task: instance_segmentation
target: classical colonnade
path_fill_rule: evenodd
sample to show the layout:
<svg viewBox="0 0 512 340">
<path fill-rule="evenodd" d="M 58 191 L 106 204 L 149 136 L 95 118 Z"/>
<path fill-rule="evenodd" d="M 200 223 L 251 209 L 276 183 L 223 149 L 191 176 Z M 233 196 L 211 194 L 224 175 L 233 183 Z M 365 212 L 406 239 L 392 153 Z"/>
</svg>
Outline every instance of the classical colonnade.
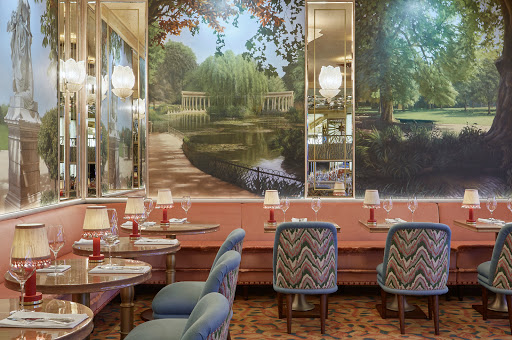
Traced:
<svg viewBox="0 0 512 340">
<path fill-rule="evenodd" d="M 283 112 L 288 111 L 289 108 L 293 106 L 294 100 L 294 91 L 284 91 L 282 92 L 269 92 L 264 96 L 263 107 L 263 111 L 279 111 Z M 184 111 L 205 111 L 210 105 L 210 96 L 205 92 L 182 91 L 181 110 Z"/>
</svg>

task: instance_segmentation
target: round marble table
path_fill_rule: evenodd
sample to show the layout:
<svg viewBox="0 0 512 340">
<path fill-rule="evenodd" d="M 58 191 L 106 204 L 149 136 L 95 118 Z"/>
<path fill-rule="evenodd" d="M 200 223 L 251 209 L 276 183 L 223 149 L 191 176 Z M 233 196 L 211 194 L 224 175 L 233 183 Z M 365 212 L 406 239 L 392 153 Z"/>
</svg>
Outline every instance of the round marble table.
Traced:
<svg viewBox="0 0 512 340">
<path fill-rule="evenodd" d="M 88 271 L 102 263 L 89 263 L 87 258 L 59 260 L 59 265 L 71 265 L 71 268 L 63 272 L 63 276 L 48 276 L 47 273 L 37 273 L 36 279 L 37 291 L 46 294 L 72 294 L 72 300 L 89 307 L 90 305 L 90 293 L 94 292 L 120 289 L 121 305 L 121 338 L 125 337 L 133 327 L 134 291 L 134 285 L 142 283 L 151 277 L 151 269 L 145 272 L 130 274 L 121 273 L 111 274 L 90 274 Z M 148 264 L 141 261 L 122 259 L 112 259 L 113 263 L 119 265 L 147 266 L 152 267 Z M 7 272 L 4 276 L 5 281 L 4 283 L 7 288 L 19 291 L 20 287 L 18 282 Z"/>
<path fill-rule="evenodd" d="M 111 248 L 111 253 L 113 258 L 117 257 L 124 258 L 134 258 L 144 256 L 166 255 L 166 280 L 167 284 L 173 283 L 175 280 L 175 268 L 174 255 L 181 247 L 179 241 L 175 244 L 160 244 L 138 245 L 134 244 L 135 241 L 130 239 L 129 237 L 120 237 L 120 243 Z M 73 248 L 73 253 L 80 256 L 89 256 L 92 252 L 92 245 L 79 245 L 75 244 L 71 247 Z M 102 246 L 101 251 L 105 256 L 104 263 L 108 263 L 108 246 Z"/>
<path fill-rule="evenodd" d="M 83 339 L 89 336 L 93 329 L 93 319 L 94 315 L 90 308 L 78 303 L 53 299 L 55 300 L 43 300 L 43 303 L 36 306 L 25 306 L 25 310 L 32 310 L 36 312 L 42 312 L 62 314 L 87 314 L 88 318 L 72 329 L 26 328 L 4 327 L 0 327 L 0 339 L 22 339 L 26 340 L 47 339 L 54 339 L 63 340 L 68 339 L 72 340 L 79 339 Z M 11 311 L 19 309 L 19 298 L 14 298 L 10 299 L 0 299 L 0 320 L 9 316 Z"/>
<path fill-rule="evenodd" d="M 213 224 L 191 223 L 172 223 L 168 226 L 161 226 L 158 224 L 149 227 L 141 228 L 140 232 L 142 235 L 155 236 L 165 236 L 168 238 L 175 239 L 176 235 L 199 234 L 210 233 L 218 231 L 220 224 Z M 132 226 L 121 225 L 121 229 L 125 232 L 130 232 L 130 234 L 132 230 Z"/>
</svg>

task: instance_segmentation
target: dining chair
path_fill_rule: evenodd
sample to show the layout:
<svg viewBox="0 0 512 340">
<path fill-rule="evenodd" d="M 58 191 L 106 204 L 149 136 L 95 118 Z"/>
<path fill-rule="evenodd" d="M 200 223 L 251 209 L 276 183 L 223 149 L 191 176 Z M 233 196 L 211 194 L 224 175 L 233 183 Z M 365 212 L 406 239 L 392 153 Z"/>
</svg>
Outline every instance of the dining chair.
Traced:
<svg viewBox="0 0 512 340">
<path fill-rule="evenodd" d="M 174 318 L 178 317 L 187 318 L 204 290 L 206 282 L 202 281 L 183 281 L 173 283 L 162 288 L 156 295 L 152 302 L 153 316 L 155 319 L 172 317 Z M 229 251 L 234 250 L 241 254 L 242 250 L 243 242 L 245 235 L 245 230 L 239 228 L 234 230 L 229 234 L 217 253 L 210 271 L 210 275 L 222 256 Z"/>
<path fill-rule="evenodd" d="M 163 340 L 198 340 L 211 339 L 222 340 L 227 339 L 229 323 L 232 315 L 228 300 L 222 294 L 213 292 L 206 295 L 199 300 L 188 318 L 172 319 L 162 319 L 149 321 L 141 324 L 134 328 L 127 336 L 124 340 L 138 340 L 142 339 Z"/>
<path fill-rule="evenodd" d="M 209 275 L 201 290 L 198 293 L 196 285 L 182 285 L 180 292 L 174 292 L 173 304 L 168 304 L 168 299 L 160 298 L 162 290 L 156 295 L 152 302 L 153 312 L 155 319 L 168 318 L 188 318 L 200 298 L 211 292 L 218 292 L 224 295 L 232 306 L 235 294 L 239 267 L 241 259 L 241 255 L 235 250 L 228 251 L 219 258 L 215 267 L 211 270 Z"/>
<path fill-rule="evenodd" d="M 498 299 L 504 295 L 507 303 L 510 329 L 512 333 L 512 222 L 502 227 L 498 234 L 492 254 L 491 260 L 480 264 L 477 268 L 479 284 L 482 285 L 483 319 L 487 321 L 488 313 L 488 290 L 496 294 Z"/>
<path fill-rule="evenodd" d="M 328 310 L 327 294 L 337 291 L 337 263 L 338 253 L 336 229 L 333 224 L 324 222 L 289 222 L 279 224 L 276 230 L 273 253 L 273 288 L 278 294 L 278 314 L 282 316 L 282 294 L 286 295 L 287 317 L 287 332 L 291 334 L 292 310 L 292 299 L 294 294 L 320 294 L 320 302 L 321 333 L 325 334 L 325 321 Z"/>
<path fill-rule="evenodd" d="M 411 222 L 398 224 L 391 227 L 387 236 L 383 262 L 377 266 L 377 281 L 382 290 L 382 304 L 383 318 L 386 318 L 386 309 L 387 293 L 396 294 L 398 298 L 399 317 L 401 334 L 405 334 L 404 296 L 408 295 L 421 296 L 428 296 L 428 302 L 429 320 L 433 312 L 434 320 L 435 334 L 439 336 L 439 295 L 444 294 L 448 291 L 447 284 L 449 272 L 451 230 L 447 225 L 436 223 Z"/>
</svg>

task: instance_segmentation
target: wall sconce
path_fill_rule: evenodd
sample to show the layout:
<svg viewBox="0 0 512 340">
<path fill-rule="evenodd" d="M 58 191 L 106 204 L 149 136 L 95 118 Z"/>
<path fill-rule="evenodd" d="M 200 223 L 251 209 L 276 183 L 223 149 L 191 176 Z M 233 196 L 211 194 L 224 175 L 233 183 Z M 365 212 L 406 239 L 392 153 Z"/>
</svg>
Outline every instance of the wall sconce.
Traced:
<svg viewBox="0 0 512 340">
<path fill-rule="evenodd" d="M 139 119 L 141 119 L 145 117 L 146 107 L 145 99 L 142 99 L 138 98 L 133 101 L 133 111 L 135 116 L 137 114 Z"/>
<path fill-rule="evenodd" d="M 117 96 L 123 100 L 132 95 L 133 91 L 133 88 L 135 84 L 135 76 L 131 67 L 129 66 L 115 66 L 112 75 L 112 82 L 113 88 L 112 92 Z"/>
<path fill-rule="evenodd" d="M 66 92 L 73 93 L 79 91 L 82 87 L 84 83 L 86 74 L 85 65 L 85 61 L 80 61 L 78 62 L 71 58 L 66 61 L 60 60 L 60 74 L 62 83 Z"/>
<path fill-rule="evenodd" d="M 330 66 L 322 66 L 321 71 L 319 75 L 319 81 L 321 89 L 319 91 L 322 96 L 326 98 L 328 102 L 340 92 L 339 88 L 342 83 L 342 76 L 341 72 L 340 67 L 335 67 L 328 65 Z"/>
<path fill-rule="evenodd" d="M 87 78 L 87 101 L 89 105 L 94 104 L 96 99 L 96 77 L 88 75 Z M 106 93 L 108 89 L 108 81 L 106 76 L 102 76 L 104 77 L 101 77 L 101 89 L 102 95 L 101 100 L 103 101 L 106 97 Z"/>
</svg>

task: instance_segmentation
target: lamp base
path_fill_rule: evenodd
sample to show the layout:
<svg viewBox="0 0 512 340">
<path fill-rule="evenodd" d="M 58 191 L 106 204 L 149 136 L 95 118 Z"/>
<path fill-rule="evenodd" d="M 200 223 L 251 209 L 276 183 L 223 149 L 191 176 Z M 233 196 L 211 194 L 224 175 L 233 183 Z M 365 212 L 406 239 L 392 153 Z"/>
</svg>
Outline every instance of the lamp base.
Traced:
<svg viewBox="0 0 512 340">
<path fill-rule="evenodd" d="M 377 221 L 375 220 L 367 220 L 367 225 L 371 226 L 375 226 L 377 225 Z"/>
<path fill-rule="evenodd" d="M 266 227 L 276 227 L 277 225 L 277 221 L 273 220 L 275 221 L 270 221 L 270 220 L 264 223 L 265 228 Z"/>
<path fill-rule="evenodd" d="M 129 235 L 130 239 L 131 240 L 137 240 L 141 238 L 141 234 L 131 234 Z"/>
<path fill-rule="evenodd" d="M 160 226 L 169 226 L 170 224 L 169 220 L 164 220 L 160 221 Z"/>
<path fill-rule="evenodd" d="M 468 220 L 470 219 L 466 220 L 466 224 L 472 225 L 476 225 L 476 220 Z"/>
<path fill-rule="evenodd" d="M 89 255 L 89 262 L 94 263 L 100 263 L 104 261 L 104 255 L 102 254 L 98 254 L 100 255 Z"/>
<path fill-rule="evenodd" d="M 20 304 L 24 306 L 29 306 L 41 304 L 43 302 L 42 299 L 42 294 L 43 293 L 37 292 L 33 295 L 25 295 L 23 301 L 21 301 L 21 296 L 20 299 Z"/>
</svg>

